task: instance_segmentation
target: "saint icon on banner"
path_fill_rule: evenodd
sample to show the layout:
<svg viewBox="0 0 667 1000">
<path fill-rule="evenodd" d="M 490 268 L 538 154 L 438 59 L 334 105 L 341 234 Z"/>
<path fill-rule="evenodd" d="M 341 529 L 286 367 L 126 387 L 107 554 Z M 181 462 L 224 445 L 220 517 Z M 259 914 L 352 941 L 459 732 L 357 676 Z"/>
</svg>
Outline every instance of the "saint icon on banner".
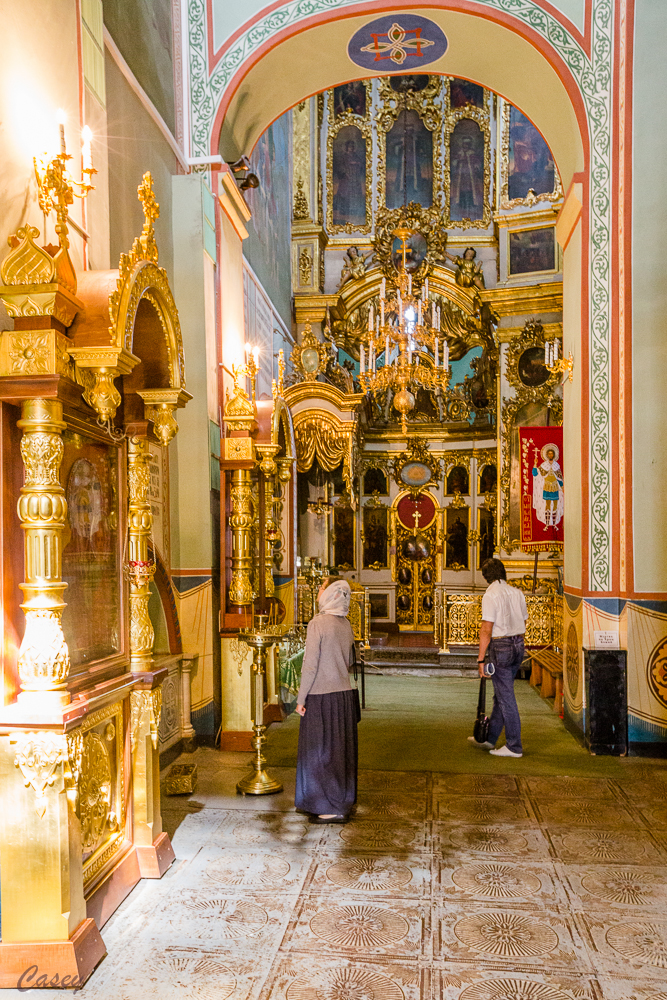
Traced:
<svg viewBox="0 0 667 1000">
<path fill-rule="evenodd" d="M 535 464 L 532 471 L 533 479 L 533 506 L 536 512 L 537 519 L 545 525 L 545 530 L 552 526 L 556 527 L 562 519 L 564 510 L 563 474 L 558 461 L 559 455 L 559 448 L 554 443 L 547 443 L 541 450 L 542 463 L 537 464 L 538 448 L 535 449 Z"/>
</svg>

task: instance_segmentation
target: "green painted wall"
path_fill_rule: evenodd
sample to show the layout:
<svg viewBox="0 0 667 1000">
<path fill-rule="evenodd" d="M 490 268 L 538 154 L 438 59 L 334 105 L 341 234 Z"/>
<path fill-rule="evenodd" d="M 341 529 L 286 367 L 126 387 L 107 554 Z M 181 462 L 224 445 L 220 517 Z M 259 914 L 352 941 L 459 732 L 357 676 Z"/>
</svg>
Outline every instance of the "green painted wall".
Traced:
<svg viewBox="0 0 667 1000">
<path fill-rule="evenodd" d="M 104 23 L 130 68 L 172 132 L 175 126 L 172 39 L 172 0 L 103 0 Z"/>
<path fill-rule="evenodd" d="M 667 66 L 664 56 L 667 45 L 667 13 L 663 0 L 636 0 L 635 29 L 633 125 L 633 237 L 632 281 L 633 367 L 633 499 L 635 590 L 649 592 L 667 592 L 667 517 L 658 473 L 664 459 L 667 406 L 665 375 L 667 368 L 667 229 L 665 223 L 665 193 L 667 189 L 667 130 L 665 126 L 665 102 L 667 94 Z"/>
<path fill-rule="evenodd" d="M 110 247 L 111 267 L 117 266 L 120 252 L 129 252 L 135 237 L 140 234 L 143 223 L 143 213 L 136 192 L 145 171 L 151 170 L 155 194 L 160 206 L 160 218 L 154 223 L 161 265 L 166 268 L 171 280 L 173 272 L 172 237 L 172 176 L 179 168 L 173 152 L 113 61 L 107 53 L 106 65 L 109 179 Z"/>
</svg>

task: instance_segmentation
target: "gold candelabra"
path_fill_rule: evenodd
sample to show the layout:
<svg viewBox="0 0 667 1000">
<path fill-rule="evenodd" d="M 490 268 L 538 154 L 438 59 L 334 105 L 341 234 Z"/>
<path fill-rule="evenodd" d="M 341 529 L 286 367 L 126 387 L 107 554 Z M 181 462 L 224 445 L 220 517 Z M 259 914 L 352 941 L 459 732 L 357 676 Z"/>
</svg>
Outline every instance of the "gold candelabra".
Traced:
<svg viewBox="0 0 667 1000">
<path fill-rule="evenodd" d="M 573 382 L 573 370 L 574 364 L 572 352 L 569 352 L 569 358 L 559 357 L 559 349 L 560 341 L 556 338 L 551 342 L 545 342 L 545 366 L 550 373 L 555 374 L 567 374 L 569 383 Z"/>
<path fill-rule="evenodd" d="M 73 178 L 66 165 L 73 157 L 66 150 L 64 114 L 59 113 L 60 150 L 56 156 L 49 160 L 46 153 L 32 159 L 37 183 L 39 206 L 45 218 L 55 209 L 57 221 L 55 227 L 60 246 L 67 249 L 69 245 L 67 224 L 68 218 L 68 206 L 72 205 L 74 198 L 85 199 L 95 187 L 91 182 L 92 176 L 98 171 L 93 167 L 92 154 L 92 134 L 89 126 L 84 126 L 82 133 L 82 174 L 87 178 L 80 181 Z"/>
<path fill-rule="evenodd" d="M 381 392 L 391 388 L 396 389 L 392 405 L 401 413 L 403 433 L 407 433 L 407 414 L 415 407 L 415 395 L 409 388 L 416 385 L 428 389 L 447 392 L 451 375 L 449 364 L 449 345 L 441 330 L 440 306 L 429 299 L 428 278 L 424 280 L 420 297 L 413 294 L 412 277 L 406 266 L 407 239 L 413 232 L 405 226 L 399 226 L 393 233 L 402 243 L 402 263 L 388 298 L 386 277 L 382 279 L 380 295 L 379 315 L 375 316 L 372 305 L 369 311 L 367 335 L 360 345 L 360 371 L 359 380 L 365 392 Z M 413 362 L 413 355 L 419 356 L 425 349 L 433 354 L 433 366 Z M 383 366 L 378 369 L 377 360 L 383 355 Z"/>
</svg>

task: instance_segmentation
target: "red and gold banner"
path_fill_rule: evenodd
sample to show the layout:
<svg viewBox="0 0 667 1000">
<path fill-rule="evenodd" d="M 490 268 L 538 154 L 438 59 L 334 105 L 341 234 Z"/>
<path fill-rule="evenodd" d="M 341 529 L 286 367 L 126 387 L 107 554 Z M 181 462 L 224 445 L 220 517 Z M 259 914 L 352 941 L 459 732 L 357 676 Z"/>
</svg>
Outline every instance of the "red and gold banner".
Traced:
<svg viewBox="0 0 667 1000">
<path fill-rule="evenodd" d="M 562 460 L 562 427 L 536 427 L 519 427 L 521 474 L 521 546 L 524 551 L 549 551 L 563 546 L 563 522 L 564 502 Z"/>
</svg>

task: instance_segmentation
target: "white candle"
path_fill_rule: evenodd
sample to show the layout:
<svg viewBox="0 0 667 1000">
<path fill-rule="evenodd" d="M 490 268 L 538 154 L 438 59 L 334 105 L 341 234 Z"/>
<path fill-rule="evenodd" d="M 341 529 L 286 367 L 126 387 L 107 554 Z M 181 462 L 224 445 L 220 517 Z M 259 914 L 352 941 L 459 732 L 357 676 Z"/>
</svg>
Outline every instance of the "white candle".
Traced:
<svg viewBox="0 0 667 1000">
<path fill-rule="evenodd" d="M 410 297 L 412 294 L 412 275 L 413 274 L 409 273 L 408 278 L 408 290 Z"/>
<path fill-rule="evenodd" d="M 403 320 L 403 307 L 402 300 L 399 293 L 398 303 L 399 307 L 399 324 L 402 324 Z"/>
<path fill-rule="evenodd" d="M 436 338 L 435 343 L 435 366 L 438 367 L 439 363 L 439 342 L 438 338 Z"/>
<path fill-rule="evenodd" d="M 557 360 L 559 356 L 559 342 L 555 337 L 554 342 L 554 360 Z"/>
<path fill-rule="evenodd" d="M 408 362 L 411 366 L 412 362 L 412 351 L 410 348 L 408 351 Z"/>
<path fill-rule="evenodd" d="M 390 349 L 389 342 L 389 336 L 387 335 L 385 339 L 385 365 L 389 364 Z"/>
<path fill-rule="evenodd" d="M 380 303 L 380 314 L 381 326 L 384 327 L 385 323 L 385 314 L 384 316 L 385 306 L 384 297 L 382 297 Z"/>
<path fill-rule="evenodd" d="M 428 278 L 426 278 L 424 284 L 424 294 L 425 300 L 428 300 L 429 289 L 428 288 Z"/>
<path fill-rule="evenodd" d="M 60 155 L 66 155 L 65 130 L 66 113 L 61 109 L 59 109 L 56 115 L 59 127 L 60 149 Z"/>
<path fill-rule="evenodd" d="M 376 331 L 378 336 L 379 336 L 380 330 L 380 316 L 376 317 Z"/>
<path fill-rule="evenodd" d="M 445 339 L 443 346 L 443 366 L 448 369 L 449 366 L 449 348 L 448 343 Z"/>
<path fill-rule="evenodd" d="M 92 138 L 92 133 L 89 127 L 85 125 L 82 131 L 82 166 L 84 172 L 92 171 L 93 167 L 91 142 Z"/>
<path fill-rule="evenodd" d="M 381 290 L 380 295 L 382 300 L 384 300 L 386 295 L 386 280 L 383 276 L 381 283 Z"/>
<path fill-rule="evenodd" d="M 364 348 L 363 343 L 360 347 L 360 373 L 363 374 L 365 369 L 364 360 Z"/>
</svg>

